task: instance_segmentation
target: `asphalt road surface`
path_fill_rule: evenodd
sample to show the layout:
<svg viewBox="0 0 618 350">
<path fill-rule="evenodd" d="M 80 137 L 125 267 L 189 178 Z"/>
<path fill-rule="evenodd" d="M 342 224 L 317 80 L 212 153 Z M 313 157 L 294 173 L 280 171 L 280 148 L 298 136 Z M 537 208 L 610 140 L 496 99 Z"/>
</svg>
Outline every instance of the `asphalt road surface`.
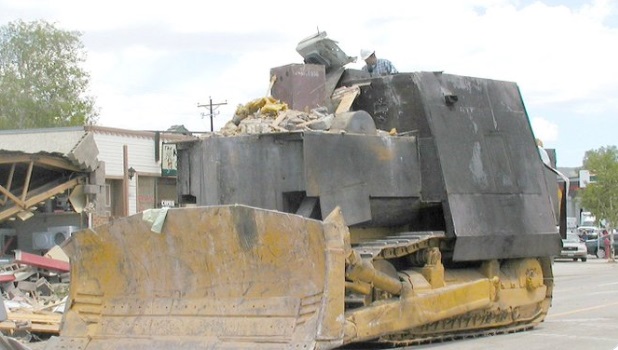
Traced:
<svg viewBox="0 0 618 350">
<path fill-rule="evenodd" d="M 409 347 L 404 349 L 425 350 L 477 350 L 481 349 L 504 350 L 618 350 L 618 263 L 609 263 L 605 260 L 589 256 L 587 262 L 563 260 L 555 260 L 554 265 L 555 288 L 552 306 L 544 322 L 532 330 L 517 333 L 459 340 L 441 343 Z"/>
</svg>

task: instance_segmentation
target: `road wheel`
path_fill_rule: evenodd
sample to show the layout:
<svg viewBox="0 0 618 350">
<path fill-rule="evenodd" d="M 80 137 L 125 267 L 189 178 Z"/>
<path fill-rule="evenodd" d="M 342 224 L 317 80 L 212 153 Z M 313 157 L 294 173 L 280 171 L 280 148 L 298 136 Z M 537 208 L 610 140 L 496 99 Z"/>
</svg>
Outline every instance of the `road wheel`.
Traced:
<svg viewBox="0 0 618 350">
<path fill-rule="evenodd" d="M 581 258 L 582 263 L 583 262 L 586 262 L 587 260 L 587 258 Z"/>
<path fill-rule="evenodd" d="M 573 258 L 573 261 L 577 262 L 575 261 L 579 260 L 577 258 Z"/>
<path fill-rule="evenodd" d="M 604 249 L 598 249 L 596 253 L 597 258 L 601 259 L 605 258 L 605 253 Z"/>
</svg>

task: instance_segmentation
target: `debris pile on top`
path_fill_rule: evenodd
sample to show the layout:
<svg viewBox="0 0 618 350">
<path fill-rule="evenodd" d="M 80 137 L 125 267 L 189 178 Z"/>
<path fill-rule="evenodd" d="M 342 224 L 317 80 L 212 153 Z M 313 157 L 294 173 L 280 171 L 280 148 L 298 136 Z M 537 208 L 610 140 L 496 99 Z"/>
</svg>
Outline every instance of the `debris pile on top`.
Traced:
<svg viewBox="0 0 618 350">
<path fill-rule="evenodd" d="M 334 118 L 334 114 L 329 112 L 326 107 L 319 107 L 306 111 L 302 111 L 289 109 L 287 103 L 277 100 L 272 97 L 266 97 L 254 100 L 244 105 L 238 107 L 233 118 L 221 129 L 220 133 L 225 136 L 229 136 L 243 134 L 254 134 L 297 131 L 308 130 L 328 130 L 330 127 Z"/>
<path fill-rule="evenodd" d="M 266 97 L 258 98 L 244 105 L 238 106 L 232 119 L 220 130 L 219 134 L 227 136 L 311 130 L 318 131 L 328 131 L 338 117 L 349 112 L 355 99 L 360 93 L 360 86 L 369 84 L 362 74 L 356 73 L 358 79 L 349 79 L 344 83 L 345 64 L 355 61 L 355 57 L 348 56 L 338 47 L 336 42 L 325 37 L 327 32 L 320 32 L 301 41 L 296 50 L 304 59 L 304 64 L 292 64 L 270 69 L 270 84 Z"/>
<path fill-rule="evenodd" d="M 221 130 L 221 133 L 226 136 L 241 134 L 254 134 L 278 132 L 286 132 L 305 129 L 324 130 L 329 128 L 334 116 L 328 113 L 327 108 L 316 108 L 306 112 L 288 109 L 287 104 L 271 97 L 265 97 L 250 102 L 243 106 L 238 107 L 232 120 L 227 123 Z"/>
</svg>

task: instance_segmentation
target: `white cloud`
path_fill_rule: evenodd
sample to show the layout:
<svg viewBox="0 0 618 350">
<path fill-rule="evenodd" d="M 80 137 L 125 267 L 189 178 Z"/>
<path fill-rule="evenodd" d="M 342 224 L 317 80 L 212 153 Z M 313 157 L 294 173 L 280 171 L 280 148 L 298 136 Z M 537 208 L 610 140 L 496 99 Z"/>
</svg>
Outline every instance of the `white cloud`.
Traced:
<svg viewBox="0 0 618 350">
<path fill-rule="evenodd" d="M 538 117 L 533 117 L 531 121 L 532 128 L 536 138 L 542 141 L 545 147 L 554 142 L 558 140 L 559 132 L 559 126 L 551 122 L 546 119 Z"/>
</svg>

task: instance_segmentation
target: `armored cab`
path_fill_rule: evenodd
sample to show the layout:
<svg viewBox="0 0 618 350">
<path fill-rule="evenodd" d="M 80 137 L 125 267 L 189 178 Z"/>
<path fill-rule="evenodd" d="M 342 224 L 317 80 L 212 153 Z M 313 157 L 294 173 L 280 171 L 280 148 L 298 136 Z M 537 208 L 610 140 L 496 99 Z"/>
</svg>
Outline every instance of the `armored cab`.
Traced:
<svg viewBox="0 0 618 350">
<path fill-rule="evenodd" d="M 442 231 L 453 242 L 452 251 L 444 252 L 449 259 L 460 261 L 550 256 L 560 251 L 560 238 L 557 234 L 554 214 L 544 171 L 518 87 L 515 83 L 430 72 L 400 74 L 366 80 L 342 80 L 348 84 L 361 84 L 361 92 L 354 102 L 354 111 L 336 115 L 334 125 L 326 132 L 307 131 L 223 137 L 208 137 L 179 151 L 179 188 L 182 198 L 193 198 L 198 205 L 244 204 L 301 215 L 319 220 L 325 218 L 335 207 L 340 207 L 347 224 L 354 228 L 385 228 L 414 231 Z M 394 131 L 391 135 L 379 130 Z"/>
</svg>

